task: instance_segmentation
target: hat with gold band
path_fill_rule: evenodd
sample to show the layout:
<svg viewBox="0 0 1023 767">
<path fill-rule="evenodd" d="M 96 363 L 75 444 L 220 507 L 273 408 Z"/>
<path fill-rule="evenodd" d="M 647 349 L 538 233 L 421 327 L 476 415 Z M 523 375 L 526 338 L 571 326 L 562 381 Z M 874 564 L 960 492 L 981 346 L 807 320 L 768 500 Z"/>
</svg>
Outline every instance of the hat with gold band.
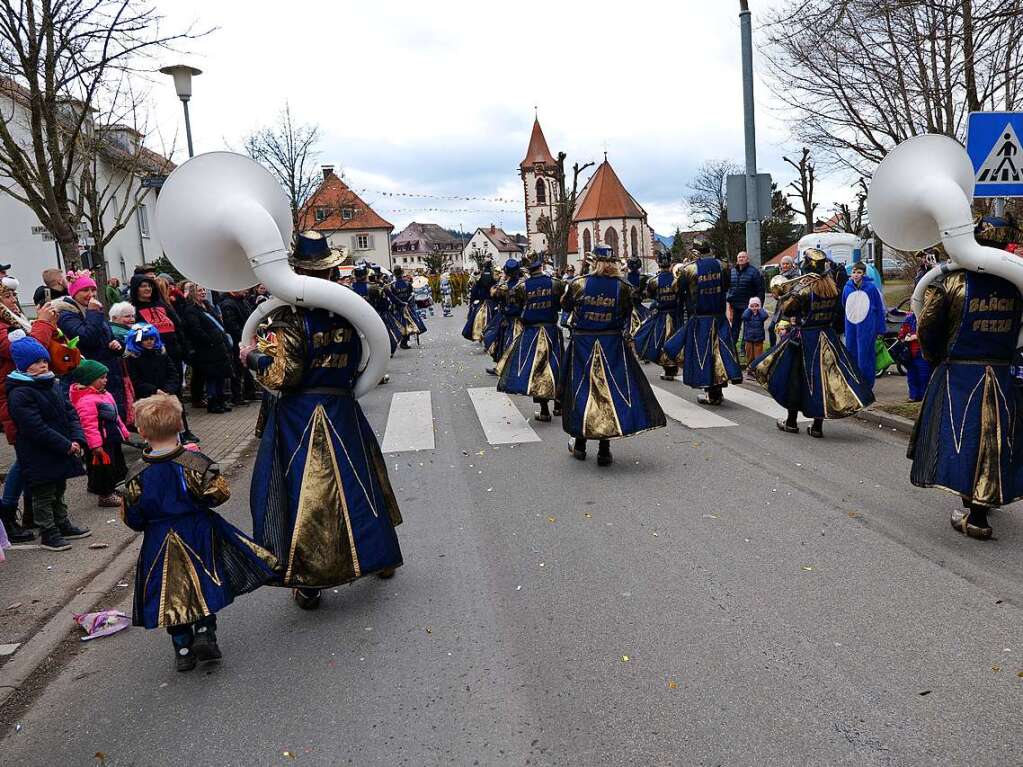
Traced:
<svg viewBox="0 0 1023 767">
<path fill-rule="evenodd" d="M 333 268 L 341 264 L 345 258 L 342 251 L 331 248 L 327 239 L 321 233 L 311 230 L 297 234 L 295 246 L 289 258 L 289 264 L 294 268 L 299 268 L 312 271 L 319 271 Z"/>
</svg>

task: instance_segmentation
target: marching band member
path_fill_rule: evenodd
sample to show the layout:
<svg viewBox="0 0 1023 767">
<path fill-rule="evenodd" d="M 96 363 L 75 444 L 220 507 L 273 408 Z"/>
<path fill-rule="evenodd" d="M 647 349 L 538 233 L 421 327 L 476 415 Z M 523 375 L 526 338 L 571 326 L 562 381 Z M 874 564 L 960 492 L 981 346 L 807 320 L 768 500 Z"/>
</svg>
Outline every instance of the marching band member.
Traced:
<svg viewBox="0 0 1023 767">
<path fill-rule="evenodd" d="M 571 336 L 565 361 L 562 401 L 563 429 L 574 438 L 568 442 L 569 450 L 576 459 L 585 461 L 587 440 L 599 439 L 598 466 L 610 466 L 613 461 L 609 441 L 666 425 L 665 416 L 659 405 L 631 347 L 625 337 L 631 316 L 633 300 L 631 287 L 621 279 L 619 265 L 608 246 L 599 245 L 594 248 L 592 271 L 571 281 L 562 300 L 562 307 L 570 312 Z"/>
<path fill-rule="evenodd" d="M 527 266 L 530 276 L 518 283 L 508 296 L 509 307 L 518 307 L 522 330 L 507 349 L 498 364 L 498 391 L 532 397 L 541 408 L 535 415 L 536 421 L 547 422 L 552 420 L 548 402 L 554 401 L 554 416 L 560 416 L 560 392 L 563 343 L 558 317 L 564 282 L 543 273 L 544 260 L 543 253 L 533 255 Z"/>
<path fill-rule="evenodd" d="M 404 271 L 401 266 L 393 266 L 394 281 L 387 289 L 387 294 L 391 301 L 393 313 L 403 335 L 398 348 L 409 349 L 408 339 L 411 335 L 419 336 L 426 332 L 426 325 L 419 313 L 414 297 L 414 291 L 410 282 L 404 279 Z"/>
<path fill-rule="evenodd" d="M 825 252 L 812 247 L 805 252 L 801 277 L 792 280 L 776 277 L 772 281 L 772 289 L 779 301 L 779 313 L 790 324 L 779 344 L 757 358 L 751 365 L 758 380 L 774 399 L 788 411 L 786 420 L 777 422 L 777 428 L 788 433 L 799 433 L 797 419 L 800 411 L 814 422 L 807 430 L 812 437 L 823 437 L 822 420 L 847 417 L 872 403 L 874 398 L 870 388 L 834 330 L 834 318 L 841 311 L 839 291 L 831 274 Z"/>
<path fill-rule="evenodd" d="M 651 275 L 642 273 L 642 259 L 636 256 L 631 256 L 626 261 L 627 272 L 625 278 L 632 289 L 634 298 L 634 303 L 630 326 L 630 335 L 634 338 L 638 329 L 649 313 L 648 309 L 642 302 L 646 295 L 646 283 L 651 279 Z"/>
<path fill-rule="evenodd" d="M 494 303 L 490 321 L 484 332 L 483 342 L 495 365 L 485 370 L 488 374 L 498 376 L 496 365 L 521 328 L 517 315 L 521 307 L 509 306 L 507 298 L 521 280 L 521 266 L 519 260 L 509 258 L 504 264 L 502 281 L 491 289 L 491 297 Z"/>
<path fill-rule="evenodd" d="M 362 297 L 371 305 L 384 322 L 389 337 L 391 357 L 395 353 L 402 336 L 401 329 L 390 310 L 390 303 L 378 281 L 379 267 L 371 268 L 364 260 L 360 260 L 355 266 L 353 272 L 354 281 L 351 289 Z"/>
<path fill-rule="evenodd" d="M 908 456 L 912 459 L 911 482 L 918 487 L 938 487 L 959 494 L 964 508 L 951 511 L 951 527 L 970 537 L 987 541 L 993 534 L 987 512 L 1023 498 L 1023 461 L 1016 441 L 1023 432 L 1020 395 L 1010 375 L 1020 329 L 1023 298 L 1014 284 L 995 275 L 957 270 L 936 279 L 925 291 L 923 309 L 917 318 L 918 338 L 924 356 L 934 367 L 910 442 Z M 992 225 L 982 220 L 977 239 L 987 246 L 1004 246 L 986 229 Z"/>
<path fill-rule="evenodd" d="M 672 269 L 671 253 L 663 252 L 656 257 L 660 271 L 648 279 L 645 285 L 646 294 L 654 298 L 654 305 L 634 334 L 634 341 L 637 354 L 641 360 L 662 365 L 663 369 L 661 380 L 673 380 L 678 374 L 678 368 L 675 362 L 664 355 L 664 342 L 682 328 L 683 309 L 680 300 L 678 283 Z M 643 294 L 636 294 L 637 303 Z"/>
<path fill-rule="evenodd" d="M 376 437 L 353 394 L 362 350 L 361 338 L 347 319 L 321 308 L 285 307 L 273 311 L 259 326 L 256 345 L 242 348 L 242 359 L 264 387 L 280 392 L 278 397 L 266 397 L 257 430 L 262 437 L 252 476 L 251 500 L 254 538 L 280 560 L 285 571 L 278 585 L 292 587 L 295 600 L 304 610 L 319 607 L 321 590 L 374 573 L 387 579 L 403 561 L 395 528 L 402 520 Z M 291 262 L 298 273 L 325 280 L 342 259 L 317 232 L 299 234 Z"/>
<path fill-rule="evenodd" d="M 683 383 L 690 387 L 706 390 L 697 400 L 702 404 L 717 406 L 723 403 L 722 389 L 730 383 L 741 384 L 744 376 L 737 357 L 726 313 L 726 296 L 730 281 L 730 272 L 727 265 L 712 255 L 711 243 L 699 236 L 694 242 L 693 249 L 698 258 L 682 267 L 678 279 L 678 294 L 685 297 L 687 318 L 685 326 L 664 342 L 664 356 L 682 366 Z"/>
<path fill-rule="evenodd" d="M 491 318 L 494 306 L 490 293 L 496 282 L 493 272 L 493 260 L 487 257 L 482 263 L 480 273 L 470 291 L 468 316 L 462 331 L 463 338 L 477 342 L 482 342 L 485 329 L 488 325 Z"/>
</svg>

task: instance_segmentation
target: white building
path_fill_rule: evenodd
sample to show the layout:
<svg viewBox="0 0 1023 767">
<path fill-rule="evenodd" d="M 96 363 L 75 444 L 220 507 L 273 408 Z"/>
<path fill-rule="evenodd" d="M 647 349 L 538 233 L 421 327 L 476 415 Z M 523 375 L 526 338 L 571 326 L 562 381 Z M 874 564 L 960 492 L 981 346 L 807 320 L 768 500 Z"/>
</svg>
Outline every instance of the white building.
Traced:
<svg viewBox="0 0 1023 767">
<path fill-rule="evenodd" d="M 107 276 L 120 278 L 123 284 L 132 276 L 135 266 L 154 261 L 164 254 L 152 226 L 157 190 L 141 187 L 142 174 L 166 174 L 174 167 L 168 159 L 140 146 L 143 136 L 128 126 L 93 126 L 104 138 L 97 166 L 98 188 L 112 190 L 104 217 L 104 231 L 110 231 L 125 201 L 141 196 L 142 203 L 136 212 L 103 249 L 104 265 L 78 264 L 82 266 L 104 267 Z M 6 194 L 0 194 L 0 261 L 12 264 L 11 274 L 22 282 L 20 294 L 21 302 L 31 304 L 32 291 L 41 283 L 41 271 L 47 268 L 68 268 L 55 242 L 46 235 L 32 233 L 41 229 L 40 222 L 31 208 Z M 0 83 L 0 108 L 11 131 L 24 147 L 31 147 L 25 91 L 8 79 Z M 20 190 L 10 178 L 0 176 L 0 184 Z M 90 246 L 87 233 L 82 231 L 80 251 Z"/>
<path fill-rule="evenodd" d="M 485 257 L 491 258 L 496 268 L 501 269 L 505 261 L 510 258 L 520 259 L 523 253 L 522 246 L 516 238 L 506 233 L 502 229 L 492 224 L 487 228 L 478 228 L 466 245 L 462 252 L 462 267 L 467 271 L 475 271 L 477 267 L 477 259 Z"/>
<path fill-rule="evenodd" d="M 390 269 L 392 265 L 390 238 L 393 226 L 374 211 L 337 176 L 332 165 L 323 165 L 323 181 L 304 206 L 299 218 L 301 231 L 314 230 L 324 235 L 332 247 L 344 250 L 355 262 L 364 259 Z"/>
</svg>

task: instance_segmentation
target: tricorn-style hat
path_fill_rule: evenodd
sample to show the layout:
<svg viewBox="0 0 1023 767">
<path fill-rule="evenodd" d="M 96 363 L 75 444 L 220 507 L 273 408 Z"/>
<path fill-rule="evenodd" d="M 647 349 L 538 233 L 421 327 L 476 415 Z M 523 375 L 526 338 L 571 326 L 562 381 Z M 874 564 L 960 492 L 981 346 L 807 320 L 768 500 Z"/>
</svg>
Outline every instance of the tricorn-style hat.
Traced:
<svg viewBox="0 0 1023 767">
<path fill-rule="evenodd" d="M 344 256 L 340 250 L 331 249 L 328 240 L 318 232 L 310 230 L 297 235 L 294 249 L 289 259 L 289 264 L 294 268 L 300 268 L 313 271 L 320 271 L 334 268 L 342 263 Z"/>
<path fill-rule="evenodd" d="M 607 244 L 598 244 L 593 248 L 592 255 L 593 261 L 616 261 L 617 259 L 613 253 L 612 249 Z"/>
</svg>

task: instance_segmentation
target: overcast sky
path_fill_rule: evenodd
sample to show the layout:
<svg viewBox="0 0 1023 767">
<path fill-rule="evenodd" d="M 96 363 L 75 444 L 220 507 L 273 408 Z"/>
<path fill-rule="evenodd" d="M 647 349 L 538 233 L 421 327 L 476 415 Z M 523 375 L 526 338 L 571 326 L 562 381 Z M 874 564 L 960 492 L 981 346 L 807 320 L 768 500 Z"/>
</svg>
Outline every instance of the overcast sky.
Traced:
<svg viewBox="0 0 1023 767">
<path fill-rule="evenodd" d="M 657 233 L 668 234 L 689 224 L 682 200 L 694 172 L 706 159 L 744 160 L 738 3 L 722 0 L 543 2 L 357 2 L 238 0 L 163 0 L 167 26 L 195 22 L 216 32 L 192 44 L 193 53 L 179 58 L 205 71 L 195 82 L 191 111 L 196 152 L 240 146 L 243 135 L 272 121 L 286 100 L 299 120 L 317 123 L 322 131 L 320 162 L 336 164 L 365 200 L 398 230 L 414 219 L 470 229 L 494 222 L 511 231 L 523 231 L 522 186 L 517 169 L 526 149 L 535 106 L 552 152 L 566 151 L 570 163 L 602 159 L 603 149 L 626 187 L 645 208 Z M 795 149 L 764 84 L 757 82 L 759 167 L 784 185 L 793 175 L 780 156 Z M 169 78 L 153 87 L 154 122 L 167 142 L 183 130 L 180 107 Z M 512 198 L 515 203 L 386 197 L 381 192 Z M 839 181 L 824 185 L 821 201 L 826 207 L 841 193 Z"/>
</svg>

